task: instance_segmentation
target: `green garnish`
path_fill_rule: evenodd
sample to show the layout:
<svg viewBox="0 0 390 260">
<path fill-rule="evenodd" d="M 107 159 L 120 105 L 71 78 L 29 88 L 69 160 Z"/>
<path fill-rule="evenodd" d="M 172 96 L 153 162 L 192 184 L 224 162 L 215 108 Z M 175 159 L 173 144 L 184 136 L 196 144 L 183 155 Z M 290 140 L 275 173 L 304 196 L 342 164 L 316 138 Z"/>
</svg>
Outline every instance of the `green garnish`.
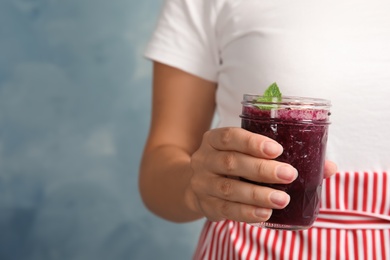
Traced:
<svg viewBox="0 0 390 260">
<path fill-rule="evenodd" d="M 260 103 L 267 102 L 280 102 L 282 99 L 282 95 L 278 86 L 276 83 L 277 82 L 274 82 L 266 89 L 263 95 L 263 96 L 260 97 L 255 101 Z M 259 108 L 262 109 L 269 110 L 276 107 L 277 106 L 273 104 L 267 105 L 261 104 L 263 105 L 255 105 Z"/>
</svg>

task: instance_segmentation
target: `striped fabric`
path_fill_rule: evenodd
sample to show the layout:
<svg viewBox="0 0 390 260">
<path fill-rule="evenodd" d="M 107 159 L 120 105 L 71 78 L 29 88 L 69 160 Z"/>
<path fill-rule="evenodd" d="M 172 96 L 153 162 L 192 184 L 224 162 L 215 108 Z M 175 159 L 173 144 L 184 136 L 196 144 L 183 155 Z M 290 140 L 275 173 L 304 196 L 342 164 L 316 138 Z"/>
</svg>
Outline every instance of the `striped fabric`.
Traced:
<svg viewBox="0 0 390 260">
<path fill-rule="evenodd" d="M 274 230 L 258 228 L 248 224 L 233 221 L 211 222 L 207 221 L 200 236 L 198 246 L 194 255 L 194 259 L 227 259 L 325 259 L 390 260 L 390 177 L 388 173 L 362 172 L 338 174 L 324 181 L 320 214 L 312 229 L 301 231 L 290 231 Z"/>
</svg>

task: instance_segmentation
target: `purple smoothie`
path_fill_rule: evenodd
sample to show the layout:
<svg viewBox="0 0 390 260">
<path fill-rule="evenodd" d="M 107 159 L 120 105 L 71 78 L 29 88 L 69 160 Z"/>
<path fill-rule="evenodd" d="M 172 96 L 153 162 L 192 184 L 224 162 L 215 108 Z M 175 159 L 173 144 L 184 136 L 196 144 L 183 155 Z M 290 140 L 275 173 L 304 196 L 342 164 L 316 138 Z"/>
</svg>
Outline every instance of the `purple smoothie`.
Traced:
<svg viewBox="0 0 390 260">
<path fill-rule="evenodd" d="M 324 106 L 302 105 L 297 103 L 292 105 L 288 102 L 276 109 L 271 109 L 268 107 L 258 107 L 244 101 L 242 113 L 242 128 L 252 132 L 262 134 L 275 140 L 283 146 L 284 150 L 283 154 L 276 159 L 279 161 L 289 163 L 298 170 L 298 178 L 292 183 L 287 185 L 277 184 L 267 184 L 261 183 L 261 185 L 284 191 L 289 194 L 291 198 L 290 202 L 284 209 L 276 210 L 274 209 L 270 219 L 266 222 L 259 225 L 270 228 L 292 229 L 290 230 L 309 228 L 313 223 L 318 215 L 323 177 L 323 170 L 328 132 L 328 125 L 329 107 Z M 288 100 L 291 98 L 287 97 L 282 99 Z M 315 99 L 316 103 L 322 101 Z"/>
</svg>

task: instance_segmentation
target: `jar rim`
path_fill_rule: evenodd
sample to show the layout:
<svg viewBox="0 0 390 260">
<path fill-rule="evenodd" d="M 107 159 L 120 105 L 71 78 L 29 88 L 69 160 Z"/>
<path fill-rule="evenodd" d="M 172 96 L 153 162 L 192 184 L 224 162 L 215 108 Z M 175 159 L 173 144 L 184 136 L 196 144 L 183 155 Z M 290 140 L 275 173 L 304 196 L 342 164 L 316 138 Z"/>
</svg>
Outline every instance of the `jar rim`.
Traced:
<svg viewBox="0 0 390 260">
<path fill-rule="evenodd" d="M 244 94 L 242 104 L 267 104 L 269 105 L 276 104 L 284 106 L 294 106 L 315 107 L 330 107 L 331 105 L 331 101 L 326 99 L 318 98 L 307 97 L 295 96 L 282 96 L 281 100 L 280 101 L 276 100 L 270 101 L 257 101 L 264 96 L 260 95 L 252 94 Z"/>
</svg>

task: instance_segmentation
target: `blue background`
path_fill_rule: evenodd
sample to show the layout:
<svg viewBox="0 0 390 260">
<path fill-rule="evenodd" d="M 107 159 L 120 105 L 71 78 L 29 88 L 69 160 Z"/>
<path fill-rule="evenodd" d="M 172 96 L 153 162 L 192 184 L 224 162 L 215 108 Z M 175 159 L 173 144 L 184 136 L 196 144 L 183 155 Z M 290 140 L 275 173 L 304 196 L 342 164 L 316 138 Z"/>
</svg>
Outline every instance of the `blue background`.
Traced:
<svg viewBox="0 0 390 260">
<path fill-rule="evenodd" d="M 166 222 L 154 216 L 145 209 L 139 197 L 137 183 L 139 162 L 149 123 L 151 84 L 151 63 L 141 56 L 154 27 L 162 0 L 0 0 L 0 259 L 34 260 L 59 259 L 71 260 L 172 259 L 190 259 L 200 232 L 201 221 L 185 225 Z"/>
</svg>

